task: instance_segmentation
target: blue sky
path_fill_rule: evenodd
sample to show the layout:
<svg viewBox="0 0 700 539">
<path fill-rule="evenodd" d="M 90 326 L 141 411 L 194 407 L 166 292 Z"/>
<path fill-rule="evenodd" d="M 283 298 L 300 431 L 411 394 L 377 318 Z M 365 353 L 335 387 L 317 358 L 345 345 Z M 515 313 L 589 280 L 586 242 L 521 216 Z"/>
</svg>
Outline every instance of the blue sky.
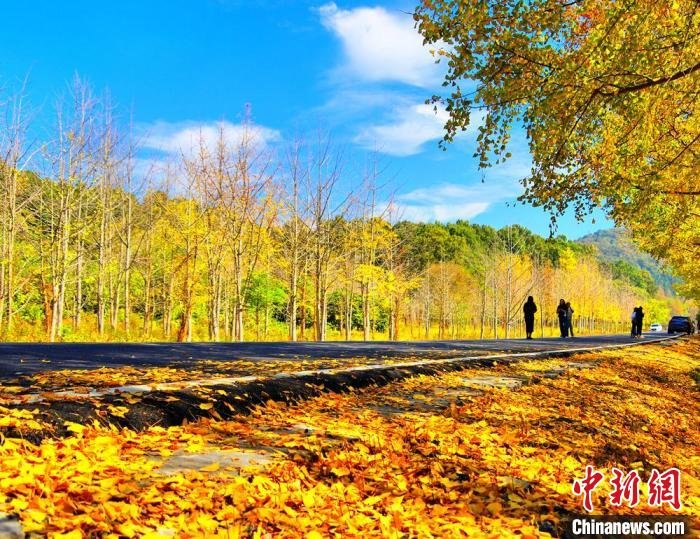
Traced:
<svg viewBox="0 0 700 539">
<path fill-rule="evenodd" d="M 411 14 L 413 3 L 400 0 L 379 2 L 282 0 L 125 0 L 114 2 L 36 0 L 30 3 L 12 2 L 3 7 L 3 34 L 0 38 L 0 86 L 29 76 L 28 93 L 42 120 L 49 122 L 52 104 L 76 72 L 98 89 L 109 88 L 113 100 L 130 112 L 143 137 L 144 156 L 177 154 L 179 144 L 195 131 L 212 129 L 222 120 L 234 134 L 248 103 L 260 136 L 271 147 L 281 147 L 298 133 L 321 128 L 331 133 L 335 144 L 343 148 L 346 176 L 359 175 L 373 151 L 378 155 L 387 188 L 406 219 L 429 221 L 465 219 L 498 227 L 518 222 L 541 234 L 548 234 L 549 217 L 541 210 L 514 204 L 520 188 L 517 180 L 529 169 L 528 151 L 521 132 L 513 132 L 513 158 L 503 166 L 481 173 L 473 160 L 474 134 L 468 130 L 446 152 L 438 148 L 443 118 L 423 103 L 440 86 L 441 72 L 413 29 Z M 560 220 L 559 232 L 573 238 L 612 224 L 599 214 L 595 222 L 579 223 L 569 216 Z"/>
</svg>

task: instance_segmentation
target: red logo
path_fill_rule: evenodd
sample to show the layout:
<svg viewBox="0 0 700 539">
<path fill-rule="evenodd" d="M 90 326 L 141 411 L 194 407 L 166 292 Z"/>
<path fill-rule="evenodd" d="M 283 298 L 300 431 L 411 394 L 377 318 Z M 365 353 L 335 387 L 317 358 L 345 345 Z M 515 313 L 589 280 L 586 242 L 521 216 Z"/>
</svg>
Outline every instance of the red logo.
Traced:
<svg viewBox="0 0 700 539">
<path fill-rule="evenodd" d="M 680 471 L 676 468 L 672 468 L 660 474 L 657 469 L 653 469 L 648 483 L 649 487 L 649 505 L 654 506 L 660 506 L 664 503 L 668 503 L 674 510 L 679 511 L 682 505 L 680 499 Z"/>
<path fill-rule="evenodd" d="M 680 499 L 680 483 L 681 471 L 676 468 L 671 468 L 661 473 L 654 468 L 651 472 L 648 484 L 648 504 L 653 507 L 661 506 L 666 503 L 678 512 L 682 506 Z M 640 490 L 639 486 L 641 479 L 638 472 L 633 470 L 626 474 L 618 468 L 612 467 L 612 477 L 609 482 L 613 486 L 608 496 L 610 504 L 614 507 L 621 507 L 623 503 L 629 507 L 636 507 L 640 501 Z M 572 490 L 575 495 L 583 497 L 582 506 L 588 512 L 593 512 L 593 504 L 592 493 L 605 477 L 604 473 L 597 470 L 591 465 L 587 465 L 584 477 L 573 482 Z"/>
<path fill-rule="evenodd" d="M 574 481 L 572 488 L 574 494 L 578 496 L 584 495 L 583 504 L 584 509 L 589 512 L 593 511 L 592 497 L 592 493 L 600 482 L 604 479 L 604 474 L 595 470 L 592 465 L 586 465 L 586 474 L 584 478 L 579 480 Z"/>
<path fill-rule="evenodd" d="M 621 470 L 612 467 L 613 477 L 610 481 L 614 489 L 609 495 L 609 499 L 612 506 L 617 507 L 622 505 L 623 500 L 626 500 L 629 507 L 635 507 L 639 502 L 639 486 L 640 478 L 638 472 L 634 470 L 630 472 L 625 476 Z"/>
</svg>

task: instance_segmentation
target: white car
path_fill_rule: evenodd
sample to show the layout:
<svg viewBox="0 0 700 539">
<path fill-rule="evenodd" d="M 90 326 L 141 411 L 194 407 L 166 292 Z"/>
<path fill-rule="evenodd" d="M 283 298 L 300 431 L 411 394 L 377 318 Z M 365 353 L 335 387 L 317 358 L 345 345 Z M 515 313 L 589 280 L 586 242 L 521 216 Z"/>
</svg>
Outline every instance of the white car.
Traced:
<svg viewBox="0 0 700 539">
<path fill-rule="evenodd" d="M 661 332 L 664 330 L 663 329 L 660 323 L 655 323 L 650 325 L 649 331 L 654 332 Z"/>
</svg>

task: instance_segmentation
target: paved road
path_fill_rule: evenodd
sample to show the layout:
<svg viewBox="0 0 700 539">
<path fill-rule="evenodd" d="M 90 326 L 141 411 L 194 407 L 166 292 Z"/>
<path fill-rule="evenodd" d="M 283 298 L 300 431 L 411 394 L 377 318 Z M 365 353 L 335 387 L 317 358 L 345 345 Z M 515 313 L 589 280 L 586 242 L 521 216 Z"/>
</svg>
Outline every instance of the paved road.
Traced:
<svg viewBox="0 0 700 539">
<path fill-rule="evenodd" d="M 306 359 L 310 360 L 337 359 L 359 357 L 372 358 L 374 363 L 381 363 L 383 358 L 443 358 L 487 355 L 501 353 L 535 352 L 617 345 L 633 342 L 628 335 L 536 339 L 439 341 L 370 342 L 248 343 L 133 343 L 129 344 L 35 343 L 0 343 L 0 377 L 7 377 L 50 370 L 132 366 L 174 366 L 185 368 L 199 360 L 229 361 L 239 359 L 258 361 Z M 667 334 L 644 334 L 644 342 L 668 338 Z"/>
</svg>

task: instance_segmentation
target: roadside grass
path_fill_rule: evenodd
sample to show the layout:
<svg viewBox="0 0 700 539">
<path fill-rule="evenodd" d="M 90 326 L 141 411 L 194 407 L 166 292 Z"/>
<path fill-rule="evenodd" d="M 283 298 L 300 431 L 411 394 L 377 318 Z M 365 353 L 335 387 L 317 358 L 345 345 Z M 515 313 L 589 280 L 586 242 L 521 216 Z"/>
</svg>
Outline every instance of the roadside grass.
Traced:
<svg viewBox="0 0 700 539">
<path fill-rule="evenodd" d="M 18 519 L 25 533 L 53 537 L 369 537 L 545 537 L 561 535 L 566 516 L 582 512 L 581 499 L 572 494 L 572 481 L 582 477 L 588 463 L 606 474 L 606 483 L 613 466 L 625 471 L 637 470 L 645 483 L 653 469 L 679 468 L 682 474 L 682 511 L 700 531 L 700 442 L 697 373 L 700 368 L 699 338 L 558 359 L 462 370 L 434 376 L 416 376 L 385 385 L 318 395 L 294 404 L 269 401 L 227 421 L 217 420 L 214 403 L 198 403 L 211 416 L 176 427 L 153 426 L 140 432 L 96 420 L 89 424 L 67 423 L 67 437 L 47 436 L 33 444 L 25 434 L 49 428 L 32 409 L 0 409 L 0 514 Z M 641 502 L 636 508 L 610 506 L 607 499 L 610 484 L 602 485 L 592 495 L 597 514 L 676 514 L 669 506 L 649 507 L 643 486 Z M 128 403 L 104 405 L 111 418 L 130 413 Z"/>
</svg>

